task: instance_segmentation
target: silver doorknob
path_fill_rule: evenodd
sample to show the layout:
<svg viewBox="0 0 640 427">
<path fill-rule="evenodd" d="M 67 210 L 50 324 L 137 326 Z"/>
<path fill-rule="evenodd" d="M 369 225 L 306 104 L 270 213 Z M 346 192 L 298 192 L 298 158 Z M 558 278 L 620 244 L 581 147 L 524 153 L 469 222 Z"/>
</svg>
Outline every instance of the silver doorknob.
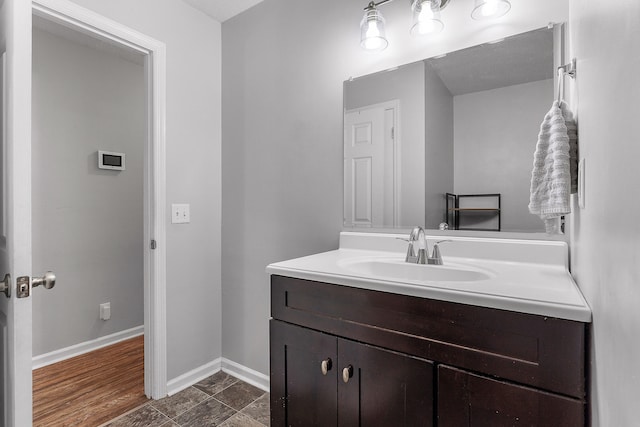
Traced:
<svg viewBox="0 0 640 427">
<path fill-rule="evenodd" d="M 32 287 L 34 288 L 42 285 L 46 289 L 50 289 L 54 287 L 56 281 L 56 277 L 54 273 L 49 271 L 44 274 L 44 276 L 39 278 L 35 277 L 32 280 Z"/>
</svg>

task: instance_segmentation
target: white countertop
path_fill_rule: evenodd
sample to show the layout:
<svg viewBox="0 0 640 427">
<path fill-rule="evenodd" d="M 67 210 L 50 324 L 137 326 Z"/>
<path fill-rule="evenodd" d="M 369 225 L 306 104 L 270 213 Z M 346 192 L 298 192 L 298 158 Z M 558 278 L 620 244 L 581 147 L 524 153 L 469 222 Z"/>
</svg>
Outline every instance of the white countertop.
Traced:
<svg viewBox="0 0 640 427">
<path fill-rule="evenodd" d="M 267 265 L 267 273 L 361 288 L 506 310 L 591 323 L 591 311 L 568 270 L 568 248 L 565 242 L 549 241 L 446 237 L 454 241 L 440 245 L 444 266 L 428 266 L 428 268 L 468 269 L 485 273 L 488 278 L 484 280 L 470 281 L 433 281 L 401 279 L 388 276 L 382 277 L 354 271 L 348 264 L 362 260 L 378 260 L 396 263 L 404 262 L 407 243 L 397 239 L 408 235 L 343 232 L 340 237 L 340 249 Z M 442 240 L 443 236 L 427 236 L 430 245 L 436 239 Z M 410 265 L 410 269 L 425 267 Z"/>
</svg>

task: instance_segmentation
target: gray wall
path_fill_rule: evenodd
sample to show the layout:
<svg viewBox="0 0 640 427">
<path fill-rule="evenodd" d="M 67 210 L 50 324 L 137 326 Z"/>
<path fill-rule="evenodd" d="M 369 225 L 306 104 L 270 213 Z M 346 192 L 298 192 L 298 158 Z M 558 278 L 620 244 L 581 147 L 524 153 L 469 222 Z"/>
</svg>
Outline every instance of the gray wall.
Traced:
<svg viewBox="0 0 640 427">
<path fill-rule="evenodd" d="M 501 223 L 503 231 L 529 231 L 544 232 L 544 225 L 540 218 L 529 213 L 528 208 L 532 163 L 541 121 L 550 108 L 554 94 L 553 79 L 517 85 L 462 95 L 454 96 L 455 184 L 455 192 L 459 194 L 492 193 L 501 193 Z"/>
<path fill-rule="evenodd" d="M 342 221 L 343 117 L 342 82 L 352 76 L 363 75 L 536 28 L 568 19 L 568 1 L 548 0 L 518 3 L 503 22 L 490 25 L 470 21 L 470 2 L 452 2 L 447 9 L 447 29 L 435 40 L 415 40 L 409 34 L 411 17 L 406 2 L 393 2 L 384 6 L 390 48 L 378 55 L 366 53 L 359 46 L 359 24 L 365 3 L 327 0 L 320 5 L 310 0 L 267 0 L 223 23 L 223 272 L 223 356 L 268 375 L 269 280 L 264 270 L 268 263 L 336 248 Z"/>
<path fill-rule="evenodd" d="M 424 61 L 425 67 L 425 96 L 426 100 L 425 115 L 425 227 L 433 229 L 437 229 L 440 223 L 446 220 L 445 215 L 446 204 L 444 194 L 454 190 L 454 144 L 453 125 L 454 121 L 453 98 L 451 94 L 428 61 Z"/>
<path fill-rule="evenodd" d="M 640 181 L 640 146 L 637 142 L 640 131 L 640 80 L 640 3 L 636 0 L 618 0 L 613 8 L 594 0 L 571 0 L 571 57 L 577 57 L 578 75 L 571 85 L 578 112 L 580 155 L 586 161 L 585 192 L 585 209 L 580 209 L 574 204 L 571 249 L 572 271 L 593 311 L 593 329 L 591 339 L 591 365 L 593 426 L 630 426 L 638 424 L 638 386 L 640 382 L 640 309 L 640 233 L 638 185 Z"/>
<path fill-rule="evenodd" d="M 172 379 L 215 360 L 221 355 L 221 229 L 221 25 L 180 0 L 109 0 L 74 0 L 79 4 L 158 40 L 165 43 L 167 48 L 167 116 L 166 125 L 167 147 L 167 215 L 165 219 L 167 223 L 167 341 L 168 378 Z M 170 225 L 170 203 L 191 203 L 191 223 L 186 225 Z"/>
<path fill-rule="evenodd" d="M 400 191 L 400 218 L 398 222 L 402 227 L 409 227 L 423 223 L 424 201 L 424 165 L 422 161 L 425 152 L 423 119 L 425 115 L 424 84 L 424 62 L 417 62 L 401 68 L 358 78 L 345 84 L 345 109 L 350 110 L 369 105 L 397 99 L 400 105 Z M 385 223 L 392 227 L 392 221 Z"/>
<path fill-rule="evenodd" d="M 143 324 L 143 150 L 145 142 L 145 88 L 143 67 L 108 53 L 87 47 L 35 29 L 33 33 L 32 126 L 32 198 L 33 270 L 37 275 L 53 269 L 57 276 L 57 286 L 51 291 L 36 290 L 33 296 L 33 355 L 39 355 Z M 97 169 L 97 153 L 99 149 L 126 153 L 126 170 L 117 172 Z M 111 302 L 112 318 L 108 321 L 99 320 L 99 303 Z"/>
</svg>

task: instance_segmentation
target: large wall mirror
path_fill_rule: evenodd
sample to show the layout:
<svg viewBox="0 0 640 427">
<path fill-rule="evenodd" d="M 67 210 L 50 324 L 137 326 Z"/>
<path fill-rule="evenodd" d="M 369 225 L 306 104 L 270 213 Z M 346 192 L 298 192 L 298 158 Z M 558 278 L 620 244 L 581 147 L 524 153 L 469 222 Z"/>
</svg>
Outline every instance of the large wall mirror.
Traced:
<svg viewBox="0 0 640 427">
<path fill-rule="evenodd" d="M 554 99 L 554 71 L 559 62 L 558 48 L 561 29 L 557 27 L 539 29 L 500 40 L 349 80 L 344 83 L 344 226 L 349 227 L 388 228 L 406 228 L 418 225 L 434 228 L 447 221 L 450 228 L 531 232 L 544 232 L 544 222 L 528 212 L 531 169 L 540 123 Z"/>
</svg>

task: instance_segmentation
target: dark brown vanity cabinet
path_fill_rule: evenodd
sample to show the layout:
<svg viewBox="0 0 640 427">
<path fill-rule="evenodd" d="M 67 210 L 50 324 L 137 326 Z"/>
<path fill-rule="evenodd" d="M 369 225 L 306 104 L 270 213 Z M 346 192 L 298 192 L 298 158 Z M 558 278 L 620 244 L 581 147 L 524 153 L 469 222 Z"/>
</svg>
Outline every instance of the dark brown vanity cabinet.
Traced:
<svg viewBox="0 0 640 427">
<path fill-rule="evenodd" d="M 272 425 L 293 426 L 359 426 L 376 425 L 433 426 L 433 385 L 434 371 L 433 364 L 428 361 L 288 324 L 277 320 L 271 320 L 272 404 Z M 274 382 L 274 375 L 281 379 Z"/>
<path fill-rule="evenodd" d="M 539 390 L 481 376 L 446 366 L 440 365 L 438 369 L 438 425 L 456 427 L 464 426 L 485 427 L 512 426 L 584 426 L 584 404 L 580 400 L 572 399 Z"/>
<path fill-rule="evenodd" d="M 586 406 L 584 362 L 586 325 L 578 322 L 356 288 L 273 275 L 272 282 L 270 337 L 271 344 L 271 426 L 278 426 L 482 426 L 540 426 L 569 427 L 584 426 Z"/>
</svg>

